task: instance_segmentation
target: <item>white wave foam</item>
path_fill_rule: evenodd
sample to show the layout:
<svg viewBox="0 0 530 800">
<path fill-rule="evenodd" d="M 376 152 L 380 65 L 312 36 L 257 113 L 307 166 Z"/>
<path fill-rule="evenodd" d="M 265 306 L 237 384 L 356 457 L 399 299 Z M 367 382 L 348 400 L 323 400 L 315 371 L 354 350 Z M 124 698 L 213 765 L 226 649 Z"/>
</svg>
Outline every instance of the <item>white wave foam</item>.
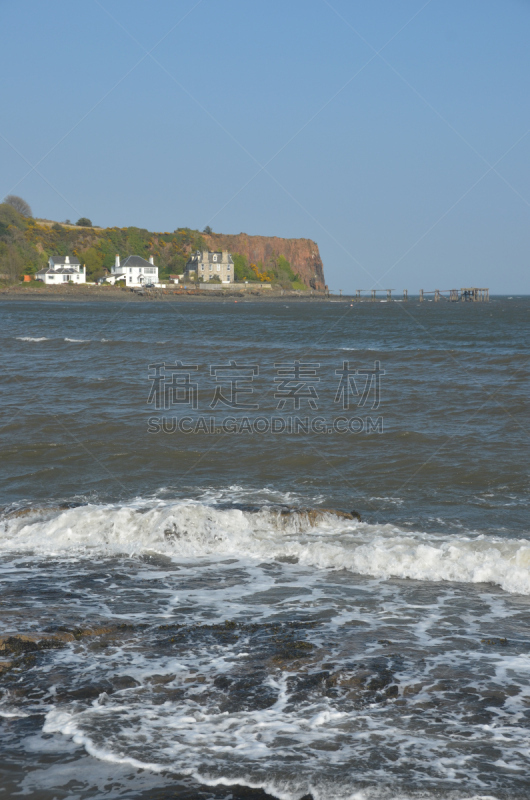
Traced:
<svg viewBox="0 0 530 800">
<path fill-rule="evenodd" d="M 34 342 L 49 341 L 48 337 L 35 337 L 25 336 L 21 336 L 19 337 L 15 337 L 16 339 L 20 341 Z"/>
<path fill-rule="evenodd" d="M 78 343 L 84 343 L 92 341 L 89 338 L 88 340 L 82 339 L 78 339 L 65 337 L 64 340 L 65 342 Z"/>
<path fill-rule="evenodd" d="M 269 678 L 269 686 L 277 692 L 277 702 L 267 709 L 218 713 L 214 708 L 185 699 L 160 705 L 150 702 L 144 688 L 141 695 L 116 693 L 111 697 L 101 695 L 90 707 L 83 710 L 54 708 L 47 713 L 43 729 L 44 734 L 62 734 L 85 748 L 90 755 L 107 763 L 124 764 L 158 773 L 167 770 L 191 776 L 199 783 L 210 786 L 232 786 L 236 784 L 263 790 L 281 800 L 296 800 L 309 794 L 316 800 L 406 800 L 411 796 L 380 780 L 383 770 L 374 766 L 374 738 L 377 730 L 377 745 L 387 754 L 393 751 L 402 771 L 416 772 L 424 780 L 428 770 L 452 783 L 456 769 L 463 769 L 460 753 L 438 734 L 398 727 L 390 721 L 383 723 L 379 712 L 360 714 L 337 712 L 328 699 L 309 703 L 297 709 L 288 708 L 289 697 L 286 691 L 286 676 Z M 509 740 L 512 747 L 524 748 L 526 736 L 515 727 Z M 493 736 L 487 725 L 476 737 L 491 746 Z M 467 780 L 474 783 L 474 765 L 466 763 Z M 468 795 L 468 800 L 496 800 L 491 795 Z M 335 745 L 332 760 L 328 748 L 321 746 L 324 742 Z M 434 798 L 434 794 L 424 790 L 422 798 Z M 178 677 L 171 684 L 176 688 L 180 685 Z M 464 797 L 451 792 L 453 800 Z M 501 736 L 493 740 L 498 748 Z M 366 787 L 366 778 L 374 785 Z"/>
<path fill-rule="evenodd" d="M 33 551 L 37 554 L 64 553 L 74 557 L 89 552 L 139 554 L 152 550 L 176 558 L 215 556 L 258 559 L 296 558 L 302 564 L 320 569 L 346 569 L 352 572 L 382 578 L 398 577 L 426 581 L 452 581 L 464 583 L 493 583 L 508 592 L 530 595 L 530 540 L 458 533 L 440 535 L 406 531 L 390 525 L 372 525 L 325 516 L 315 527 L 303 513 L 283 516 L 277 511 L 264 509 L 256 514 L 235 509 L 221 510 L 198 502 L 160 503 L 147 508 L 139 503 L 128 505 L 90 505 L 64 510 L 35 511 L 27 515 L 4 517 L 0 536 L 0 551 Z"/>
<path fill-rule="evenodd" d="M 0 708 L 0 717 L 6 719 L 19 719 L 26 718 L 30 715 L 23 711 L 16 709 L 11 710 Z"/>
<path fill-rule="evenodd" d="M 374 496 L 368 499 L 371 501 L 380 501 L 384 502 L 398 505 L 402 505 L 405 501 L 401 498 L 388 497 Z"/>
</svg>

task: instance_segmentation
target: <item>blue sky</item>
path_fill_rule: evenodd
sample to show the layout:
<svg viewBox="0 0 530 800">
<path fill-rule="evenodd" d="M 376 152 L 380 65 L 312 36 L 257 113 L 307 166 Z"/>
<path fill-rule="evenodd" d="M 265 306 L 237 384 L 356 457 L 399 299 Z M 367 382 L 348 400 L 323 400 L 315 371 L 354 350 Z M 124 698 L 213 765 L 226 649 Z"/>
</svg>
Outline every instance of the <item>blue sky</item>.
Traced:
<svg viewBox="0 0 530 800">
<path fill-rule="evenodd" d="M 526 0 L 372 0 L 154 0 L 47 0 L 0 0 L 0 55 L 3 76 L 0 133 L 0 194 L 17 193 L 29 201 L 35 215 L 60 220 L 89 216 L 98 225 L 135 225 L 155 230 L 211 226 L 214 231 L 312 238 L 319 244 L 330 288 L 353 292 L 356 288 L 431 289 L 479 285 L 500 293 L 529 293 L 530 225 L 530 2 Z"/>
</svg>

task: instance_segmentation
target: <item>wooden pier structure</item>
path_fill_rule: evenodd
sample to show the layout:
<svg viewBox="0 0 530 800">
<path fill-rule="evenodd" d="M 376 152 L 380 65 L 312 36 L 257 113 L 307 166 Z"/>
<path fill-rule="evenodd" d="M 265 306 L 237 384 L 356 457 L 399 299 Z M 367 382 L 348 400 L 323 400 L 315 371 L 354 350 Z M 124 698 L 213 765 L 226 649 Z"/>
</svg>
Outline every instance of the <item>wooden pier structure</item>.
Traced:
<svg viewBox="0 0 530 800">
<path fill-rule="evenodd" d="M 489 288 L 482 288 L 472 287 L 468 288 L 441 290 L 438 289 L 426 291 L 423 289 L 419 289 L 419 301 L 422 302 L 426 300 L 426 295 L 432 295 L 435 302 L 443 301 L 454 302 L 489 302 Z M 378 302 L 377 294 L 386 294 L 386 301 L 393 301 L 392 294 L 393 289 L 371 289 L 367 290 L 357 289 L 354 299 L 357 302 L 363 301 Z M 409 301 L 409 293 L 407 289 L 403 289 L 403 301 Z M 340 295 L 342 298 L 342 289 Z"/>
<path fill-rule="evenodd" d="M 421 288 L 419 298 L 420 302 L 424 301 L 426 294 L 433 294 L 435 303 L 441 300 L 446 300 L 450 302 L 489 302 L 489 288 L 482 288 L 473 287 L 469 288 L 442 290 L 436 289 L 432 291 L 425 291 Z"/>
<path fill-rule="evenodd" d="M 370 298 L 364 298 L 369 299 L 372 303 L 377 301 L 377 294 L 382 292 L 386 294 L 386 300 L 391 302 L 392 298 L 391 293 L 395 290 L 389 289 L 380 290 L 376 289 L 364 290 L 358 289 L 354 299 L 357 301 L 361 301 L 363 298 L 361 296 L 363 292 L 370 292 Z"/>
</svg>

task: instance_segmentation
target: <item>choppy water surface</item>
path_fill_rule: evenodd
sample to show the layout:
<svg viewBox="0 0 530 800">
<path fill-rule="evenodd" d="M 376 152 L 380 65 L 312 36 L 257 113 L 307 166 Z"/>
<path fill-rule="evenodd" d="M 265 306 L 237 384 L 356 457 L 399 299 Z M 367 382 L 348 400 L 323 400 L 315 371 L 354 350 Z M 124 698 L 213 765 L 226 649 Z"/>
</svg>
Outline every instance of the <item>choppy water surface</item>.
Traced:
<svg viewBox="0 0 530 800">
<path fill-rule="evenodd" d="M 5 303 L 1 305 L 2 410 L 0 555 L 2 660 L 7 667 L 0 676 L 0 787 L 4 797 L 67 798 L 294 798 L 377 800 L 416 798 L 527 798 L 530 792 L 530 563 L 528 453 L 529 300 L 513 298 L 482 304 L 198 303 L 178 304 Z M 342 361 L 364 370 L 379 360 L 384 371 L 379 409 L 357 405 L 350 414 L 383 416 L 383 433 L 236 434 L 148 432 L 149 365 L 179 361 L 198 366 L 199 408 L 193 415 L 224 415 L 210 406 L 216 386 L 208 367 L 233 361 L 260 366 L 253 385 L 258 410 L 228 412 L 252 418 L 276 414 L 275 364 L 297 360 L 318 364 L 318 408 L 307 413 L 329 420 L 346 413 L 334 401 Z M 357 509 L 362 520 L 306 512 L 314 508 Z"/>
</svg>

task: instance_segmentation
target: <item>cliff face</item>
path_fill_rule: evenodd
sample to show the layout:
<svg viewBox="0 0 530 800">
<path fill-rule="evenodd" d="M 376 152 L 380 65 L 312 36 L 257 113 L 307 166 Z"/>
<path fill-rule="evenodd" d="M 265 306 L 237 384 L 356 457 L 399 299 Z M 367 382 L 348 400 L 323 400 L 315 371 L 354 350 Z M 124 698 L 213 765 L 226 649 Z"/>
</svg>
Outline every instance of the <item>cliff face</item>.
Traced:
<svg viewBox="0 0 530 800">
<path fill-rule="evenodd" d="M 251 236 L 243 233 L 232 235 L 213 233 L 209 235 L 201 234 L 210 250 L 226 250 L 246 256 L 250 262 L 256 263 L 260 260 L 266 268 L 272 258 L 283 255 L 289 262 L 293 271 L 299 275 L 302 282 L 308 287 L 322 292 L 325 288 L 325 280 L 322 262 L 317 244 L 310 239 L 285 239 L 277 237 Z"/>
<path fill-rule="evenodd" d="M 10 273 L 10 264 L 14 264 L 13 273 L 17 278 L 23 270 L 31 274 L 45 265 L 50 255 L 76 255 L 87 268 L 87 279 L 94 280 L 103 276 L 105 271 L 113 266 L 116 252 L 123 257 L 127 255 L 153 256 L 163 279 L 173 273 L 182 273 L 191 252 L 198 249 L 225 250 L 245 256 L 250 264 L 262 262 L 264 272 L 277 266 L 278 257 L 282 256 L 289 262 L 291 269 L 307 287 L 321 292 L 326 288 L 322 262 L 317 244 L 309 239 L 286 239 L 277 237 L 251 236 L 245 234 L 229 235 L 214 233 L 210 235 L 186 228 L 177 229 L 173 232 L 152 232 L 138 227 L 118 228 L 83 227 L 23 217 L 6 204 L 0 204 L 0 273 Z"/>
</svg>

